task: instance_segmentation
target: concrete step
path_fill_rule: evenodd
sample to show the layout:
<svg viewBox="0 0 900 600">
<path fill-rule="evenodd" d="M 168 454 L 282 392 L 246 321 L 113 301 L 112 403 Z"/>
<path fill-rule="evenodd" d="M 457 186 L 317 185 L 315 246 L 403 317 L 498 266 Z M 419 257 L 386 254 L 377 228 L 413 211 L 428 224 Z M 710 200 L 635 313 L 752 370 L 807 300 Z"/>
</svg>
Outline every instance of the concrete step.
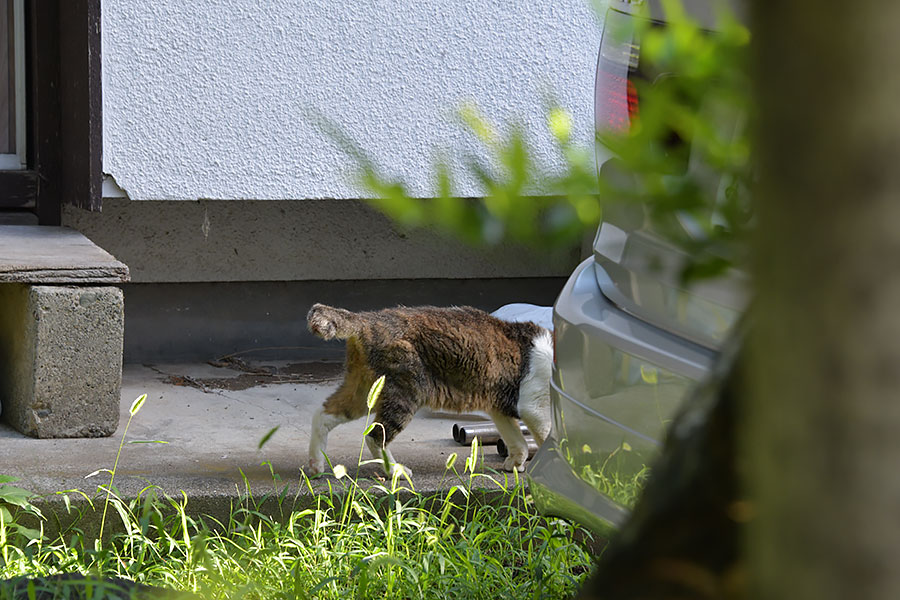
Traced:
<svg viewBox="0 0 900 600">
<path fill-rule="evenodd" d="M 64 227 L 17 225 L 0 225 L 0 282 L 43 284 L 109 284 L 122 283 L 129 280 L 129 271 L 125 265 L 77 231 Z"/>
</svg>

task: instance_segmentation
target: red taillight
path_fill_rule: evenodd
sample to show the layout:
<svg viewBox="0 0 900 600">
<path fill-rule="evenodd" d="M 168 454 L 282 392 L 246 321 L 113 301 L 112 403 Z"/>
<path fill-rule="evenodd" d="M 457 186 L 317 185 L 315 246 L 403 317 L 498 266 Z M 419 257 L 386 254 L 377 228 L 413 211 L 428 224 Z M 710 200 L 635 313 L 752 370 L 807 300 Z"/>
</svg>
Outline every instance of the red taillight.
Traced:
<svg viewBox="0 0 900 600">
<path fill-rule="evenodd" d="M 638 114 L 638 96 L 636 87 L 630 78 L 627 82 L 626 94 L 627 96 L 627 106 L 629 118 L 634 119 Z"/>
<path fill-rule="evenodd" d="M 640 48 L 635 36 L 633 16 L 610 9 L 606 17 L 598 61 L 595 85 L 595 125 L 599 133 L 624 133 L 630 129 L 631 124 L 638 114 L 639 98 L 633 79 L 637 77 Z"/>
<path fill-rule="evenodd" d="M 631 80 L 625 77 L 604 71 L 600 68 L 597 75 L 595 106 L 595 112 L 596 126 L 599 131 L 623 133 L 628 131 L 632 121 L 637 115 L 639 106 L 637 88 Z"/>
</svg>

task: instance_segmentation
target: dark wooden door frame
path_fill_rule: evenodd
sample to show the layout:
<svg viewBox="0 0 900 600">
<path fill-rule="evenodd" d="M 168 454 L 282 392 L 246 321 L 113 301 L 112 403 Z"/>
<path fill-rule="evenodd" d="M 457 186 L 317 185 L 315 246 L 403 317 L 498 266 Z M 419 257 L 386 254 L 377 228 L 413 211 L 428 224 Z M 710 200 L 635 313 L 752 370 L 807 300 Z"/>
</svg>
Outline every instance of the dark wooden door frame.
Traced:
<svg viewBox="0 0 900 600">
<path fill-rule="evenodd" d="M 28 169 L 21 171 L 0 171 L 0 206 L 25 207 L 35 211 L 41 224 L 59 225 L 61 217 L 61 206 L 63 202 L 91 210 L 100 210 L 102 195 L 102 107 L 100 17 L 100 0 L 25 0 L 26 48 Z"/>
<path fill-rule="evenodd" d="M 61 201 L 88 210 L 100 210 L 102 197 L 102 93 L 101 70 L 101 0 L 60 0 L 60 76 L 61 140 L 62 146 Z"/>
</svg>

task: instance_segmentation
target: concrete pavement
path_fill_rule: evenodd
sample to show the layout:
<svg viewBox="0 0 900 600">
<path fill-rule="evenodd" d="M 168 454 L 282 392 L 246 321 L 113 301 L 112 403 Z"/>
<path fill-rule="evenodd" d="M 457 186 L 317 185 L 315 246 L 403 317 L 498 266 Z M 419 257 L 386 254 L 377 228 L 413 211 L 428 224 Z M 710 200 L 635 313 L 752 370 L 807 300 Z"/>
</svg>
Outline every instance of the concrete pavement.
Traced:
<svg viewBox="0 0 900 600">
<path fill-rule="evenodd" d="M 274 486 L 287 486 L 301 495 L 310 493 L 300 483 L 299 469 L 306 463 L 312 413 L 338 384 L 342 365 L 334 363 L 269 363 L 260 364 L 125 365 L 120 408 L 121 421 L 114 437 L 85 439 L 32 439 L 0 424 L 0 474 L 19 477 L 18 485 L 45 497 L 47 505 L 53 505 L 59 491 L 77 489 L 94 496 L 98 485 L 108 481 L 108 472 L 86 477 L 99 469 L 112 469 L 133 400 L 146 392 L 147 400 L 130 424 L 118 464 L 115 485 L 126 497 L 133 497 L 151 483 L 167 494 L 179 498 L 184 490 L 198 512 L 219 512 L 245 491 L 244 476 L 255 495 L 270 493 Z M 417 491 L 435 491 L 457 482 L 445 472 L 446 459 L 454 452 L 460 454 L 457 468 L 461 471 L 470 449 L 452 441 L 452 424 L 484 420 L 485 416 L 437 414 L 423 409 L 391 446 L 397 460 L 411 468 Z M 362 442 L 363 420 L 336 427 L 329 438 L 329 454 L 332 462 L 344 465 L 354 474 Z M 484 468 L 499 469 L 502 461 L 492 446 L 485 450 Z M 365 480 L 377 481 L 381 471 L 374 465 L 366 465 L 359 471 Z M 263 436 L 277 426 L 279 430 L 260 448 Z M 328 478 L 314 481 L 317 488 L 327 488 Z M 167 443 L 127 443 L 144 441 Z"/>
</svg>

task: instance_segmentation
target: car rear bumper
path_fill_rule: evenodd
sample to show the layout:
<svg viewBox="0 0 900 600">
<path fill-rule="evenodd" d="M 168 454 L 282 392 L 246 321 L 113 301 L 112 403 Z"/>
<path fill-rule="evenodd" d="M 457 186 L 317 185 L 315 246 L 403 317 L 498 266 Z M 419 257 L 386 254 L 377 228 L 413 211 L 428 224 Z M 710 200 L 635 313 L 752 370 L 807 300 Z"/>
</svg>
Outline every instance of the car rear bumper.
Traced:
<svg viewBox="0 0 900 600">
<path fill-rule="evenodd" d="M 628 506 L 639 489 L 648 461 L 656 455 L 669 416 L 682 401 L 685 391 L 708 372 L 717 353 L 658 328 L 618 308 L 599 291 L 605 272 L 591 258 L 579 265 L 563 289 L 554 308 L 556 359 L 550 392 L 553 415 L 553 430 L 528 467 L 528 476 L 532 496 L 540 512 L 574 520 L 602 534 L 618 527 L 628 515 Z"/>
<path fill-rule="evenodd" d="M 599 493 L 575 474 L 570 465 L 563 456 L 556 440 L 551 437 L 546 440 L 532 460 L 527 474 L 530 492 L 537 508 L 544 515 L 560 517 L 583 525 L 600 535 L 610 535 L 624 522 L 628 515 L 628 510 L 616 503 L 608 497 Z"/>
</svg>

